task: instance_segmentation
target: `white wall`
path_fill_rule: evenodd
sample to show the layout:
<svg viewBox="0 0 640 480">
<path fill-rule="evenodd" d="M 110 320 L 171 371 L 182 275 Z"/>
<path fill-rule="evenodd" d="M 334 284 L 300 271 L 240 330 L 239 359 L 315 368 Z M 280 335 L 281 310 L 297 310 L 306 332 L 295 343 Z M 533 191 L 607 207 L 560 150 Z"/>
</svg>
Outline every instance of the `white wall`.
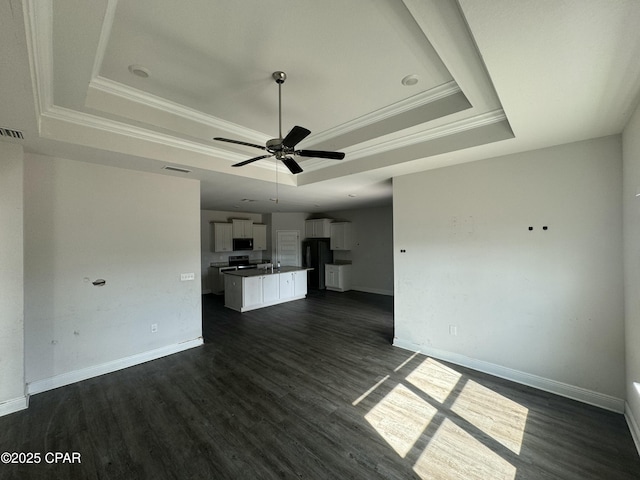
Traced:
<svg viewBox="0 0 640 480">
<path fill-rule="evenodd" d="M 394 179 L 395 344 L 608 408 L 621 412 L 624 393 L 624 332 L 622 250 L 622 166 L 621 137 L 615 136 L 413 174 Z M 450 334 L 450 325 L 457 327 L 457 336 Z"/>
<path fill-rule="evenodd" d="M 391 205 L 387 207 L 380 207 L 329 212 L 328 216 L 337 220 L 351 221 L 353 244 L 351 251 L 334 251 L 334 260 L 352 261 L 351 273 L 352 289 L 360 291 L 388 295 L 393 295 L 393 209 Z"/>
<path fill-rule="evenodd" d="M 25 157 L 25 324 L 26 378 L 31 394 L 201 344 L 201 291 L 199 282 L 200 254 L 199 181 L 35 155 Z M 195 281 L 180 281 L 180 273 L 196 273 Z M 106 286 L 98 287 L 91 283 L 98 279 L 106 280 Z M 151 333 L 151 324 L 158 324 L 158 333 Z"/>
<path fill-rule="evenodd" d="M 24 308 L 23 285 L 24 277 L 23 258 L 23 155 L 21 146 L 0 141 L 0 415 L 7 414 L 27 407 L 24 378 Z"/>
<path fill-rule="evenodd" d="M 261 214 L 248 213 L 233 211 L 225 211 L 203 210 L 200 212 L 201 218 L 201 284 L 203 293 L 210 293 L 210 288 L 208 280 L 208 269 L 211 263 L 227 262 L 229 255 L 249 254 L 251 259 L 261 259 L 266 252 L 259 251 L 253 252 L 244 252 L 218 253 L 214 252 L 214 236 L 212 222 L 229 223 L 233 218 L 240 219 L 250 219 L 255 223 L 263 223 L 263 218 Z"/>
<path fill-rule="evenodd" d="M 640 421 L 640 196 L 636 196 L 640 191 L 640 107 L 638 107 L 623 133 L 623 168 L 624 178 L 623 195 L 624 217 L 624 255 L 625 275 L 626 369 L 626 414 L 638 449 L 640 452 L 640 429 L 638 425 Z"/>
</svg>

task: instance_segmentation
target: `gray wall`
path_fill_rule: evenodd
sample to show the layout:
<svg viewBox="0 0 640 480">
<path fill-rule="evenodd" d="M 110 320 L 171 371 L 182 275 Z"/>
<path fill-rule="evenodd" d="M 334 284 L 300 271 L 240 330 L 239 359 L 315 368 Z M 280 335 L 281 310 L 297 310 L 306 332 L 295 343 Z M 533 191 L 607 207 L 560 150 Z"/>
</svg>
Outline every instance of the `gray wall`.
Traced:
<svg viewBox="0 0 640 480">
<path fill-rule="evenodd" d="M 622 259 L 622 156 L 620 135 L 413 174 L 394 179 L 395 344 L 621 412 L 624 398 L 624 325 Z"/>
<path fill-rule="evenodd" d="M 23 259 L 23 155 L 21 146 L 0 141 L 0 415 L 23 409 L 27 407 L 24 385 L 24 305 L 23 282 L 24 278 Z"/>
<path fill-rule="evenodd" d="M 624 254 L 625 276 L 625 316 L 626 328 L 625 332 L 626 348 L 626 413 L 637 447 L 640 453 L 640 430 L 638 422 L 640 422 L 640 195 L 640 161 L 640 107 L 638 107 L 623 134 L 623 165 L 624 179 L 623 194 L 624 216 Z"/>
<path fill-rule="evenodd" d="M 362 209 L 345 210 L 330 212 L 329 216 L 337 220 L 343 220 L 351 222 L 353 245 L 351 251 L 334 251 L 334 260 L 342 260 L 351 261 L 352 286 L 354 290 L 387 295 L 393 295 L 393 206 Z"/>
<path fill-rule="evenodd" d="M 25 157 L 24 187 L 25 191 L 25 349 L 26 377 L 30 392 L 36 392 L 154 358 L 201 343 L 200 251 L 199 181 L 35 155 Z M 195 273 L 196 281 L 180 281 L 180 273 Z M 96 287 L 91 283 L 99 278 L 107 281 L 104 287 Z M 151 324 L 158 324 L 158 333 L 151 333 Z"/>
</svg>

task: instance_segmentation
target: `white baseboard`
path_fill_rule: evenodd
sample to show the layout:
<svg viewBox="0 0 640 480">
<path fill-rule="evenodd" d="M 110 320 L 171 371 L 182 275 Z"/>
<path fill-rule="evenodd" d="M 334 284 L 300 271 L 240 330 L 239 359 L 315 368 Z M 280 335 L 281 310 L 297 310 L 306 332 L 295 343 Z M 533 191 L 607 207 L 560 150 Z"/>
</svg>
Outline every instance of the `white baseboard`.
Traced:
<svg viewBox="0 0 640 480">
<path fill-rule="evenodd" d="M 628 425 L 638 453 L 640 456 L 640 428 L 635 418 L 634 417 L 629 405 L 625 401 L 625 408 L 624 415 Z"/>
<path fill-rule="evenodd" d="M 0 403 L 0 416 L 7 415 L 28 408 L 28 396 L 23 396 L 8 400 Z"/>
<path fill-rule="evenodd" d="M 355 286 L 351 286 L 352 290 L 368 293 L 378 294 L 382 295 L 393 296 L 394 294 L 393 290 L 379 289 L 365 287 Z"/>
<path fill-rule="evenodd" d="M 77 382 L 109 373 L 140 364 L 202 345 L 203 341 L 202 336 L 198 338 L 177 344 L 170 345 L 101 364 L 69 372 L 52 377 L 32 382 L 27 384 L 27 390 L 28 394 L 35 394 L 40 393 Z"/>
<path fill-rule="evenodd" d="M 393 345 L 404 349 L 419 353 L 505 379 L 585 403 L 618 413 L 625 413 L 624 400 L 619 398 L 542 377 L 480 360 L 475 359 L 451 352 L 434 349 L 401 339 L 395 338 Z"/>
</svg>

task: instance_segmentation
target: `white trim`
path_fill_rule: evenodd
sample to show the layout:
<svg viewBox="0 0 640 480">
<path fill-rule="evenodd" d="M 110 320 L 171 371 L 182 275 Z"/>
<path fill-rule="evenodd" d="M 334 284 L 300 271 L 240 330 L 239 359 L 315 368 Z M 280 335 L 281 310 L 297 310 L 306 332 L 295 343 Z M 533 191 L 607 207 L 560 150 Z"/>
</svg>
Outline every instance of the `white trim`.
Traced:
<svg viewBox="0 0 640 480">
<path fill-rule="evenodd" d="M 118 0 L 108 0 L 99 39 L 93 66 L 92 71 L 92 78 L 97 77 L 104 58 L 113 25 Z"/>
<path fill-rule="evenodd" d="M 367 293 L 377 294 L 389 296 L 394 296 L 394 292 L 393 290 L 381 289 L 372 288 L 356 286 L 352 286 L 351 289 L 353 290 L 362 292 Z"/>
<path fill-rule="evenodd" d="M 408 350 L 416 352 L 492 375 L 521 384 L 529 386 L 568 398 L 618 413 L 624 413 L 624 400 L 619 398 L 542 377 L 502 366 L 464 356 L 456 353 L 435 349 L 416 344 L 399 338 L 394 338 L 393 345 Z"/>
<path fill-rule="evenodd" d="M 65 373 L 48 378 L 32 382 L 27 384 L 27 392 L 30 394 L 36 394 L 91 378 L 110 373 L 126 368 L 137 365 L 202 345 L 203 341 L 202 336 L 198 338 L 180 343 L 167 346 L 93 366 Z"/>
<path fill-rule="evenodd" d="M 43 2 L 36 0 L 28 0 L 23 3 L 25 21 L 26 39 L 30 68 L 36 115 L 39 123 L 41 114 L 49 109 L 53 102 L 53 88 L 52 84 L 53 72 L 52 20 L 53 12 L 52 2 Z"/>
<path fill-rule="evenodd" d="M 379 142 L 362 148 L 344 149 L 348 154 L 350 160 L 364 157 L 426 142 L 486 126 L 506 120 L 506 115 L 502 109 L 484 113 L 439 126 L 434 128 L 430 128 L 397 138 L 391 140 Z"/>
<path fill-rule="evenodd" d="M 89 87 L 107 95 L 117 96 L 125 100 L 146 106 L 173 115 L 211 127 L 225 131 L 234 135 L 250 139 L 255 143 L 266 142 L 271 137 L 262 132 L 246 128 L 240 125 L 230 122 L 221 119 L 170 101 L 165 99 L 103 77 L 97 76 L 90 81 Z"/>
<path fill-rule="evenodd" d="M 337 136 L 368 126 L 386 119 L 395 116 L 455 94 L 462 91 L 455 81 L 452 80 L 444 84 L 372 112 L 355 119 L 319 133 L 308 137 L 303 144 L 315 144 L 332 139 Z"/>
<path fill-rule="evenodd" d="M 624 415 L 626 420 L 634 442 L 639 455 L 640 455 L 640 428 L 638 424 L 628 403 L 625 402 L 625 406 Z"/>
<path fill-rule="evenodd" d="M 25 395 L 26 396 L 19 397 L 5 401 L 0 403 L 0 417 L 6 415 L 17 412 L 24 409 L 28 408 L 28 403 L 29 397 Z"/>
<path fill-rule="evenodd" d="M 245 159 L 246 155 L 239 154 L 213 147 L 158 133 L 141 128 L 59 106 L 52 106 L 48 111 L 42 114 L 42 118 L 66 122 L 77 125 L 96 129 L 100 131 L 118 134 L 137 139 L 197 153 L 218 157 L 227 160 L 236 162 Z M 47 134 L 45 128 L 41 135 L 46 138 L 57 139 Z"/>
</svg>

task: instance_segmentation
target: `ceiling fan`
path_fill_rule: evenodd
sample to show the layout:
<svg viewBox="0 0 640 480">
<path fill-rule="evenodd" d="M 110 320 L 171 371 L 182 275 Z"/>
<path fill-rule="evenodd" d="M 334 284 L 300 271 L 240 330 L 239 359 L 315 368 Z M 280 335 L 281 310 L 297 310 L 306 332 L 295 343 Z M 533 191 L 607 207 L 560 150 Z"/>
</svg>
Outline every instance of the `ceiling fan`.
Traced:
<svg viewBox="0 0 640 480">
<path fill-rule="evenodd" d="M 214 140 L 226 142 L 253 147 L 269 152 L 268 154 L 255 157 L 232 165 L 234 167 L 238 167 L 246 165 L 256 161 L 275 156 L 277 159 L 282 161 L 292 174 L 297 174 L 304 171 L 292 156 L 324 158 L 326 159 L 341 160 L 345 157 L 345 153 L 339 152 L 312 150 L 295 150 L 295 146 L 311 133 L 308 129 L 300 126 L 294 126 L 284 138 L 282 136 L 282 119 L 281 96 L 281 87 L 287 77 L 285 72 L 277 71 L 272 74 L 273 78 L 278 85 L 279 115 L 279 137 L 267 141 L 265 146 L 215 136 Z"/>
</svg>

